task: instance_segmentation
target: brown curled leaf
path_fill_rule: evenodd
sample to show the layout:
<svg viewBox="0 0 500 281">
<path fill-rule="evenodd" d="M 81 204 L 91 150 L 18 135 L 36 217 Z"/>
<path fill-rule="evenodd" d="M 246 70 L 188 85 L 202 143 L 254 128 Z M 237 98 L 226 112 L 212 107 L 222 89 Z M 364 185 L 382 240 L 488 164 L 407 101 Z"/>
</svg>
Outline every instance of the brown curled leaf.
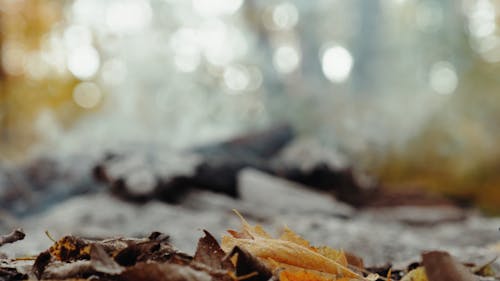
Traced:
<svg viewBox="0 0 500 281">
<path fill-rule="evenodd" d="M 272 273 L 270 269 L 263 263 L 258 259 L 240 247 L 236 246 L 231 251 L 226 258 L 227 260 L 231 259 L 235 262 L 236 274 L 237 277 L 246 276 L 252 276 L 243 280 L 247 281 L 267 281 L 272 277 Z"/>
<path fill-rule="evenodd" d="M 347 262 L 347 263 L 355 268 L 364 269 L 364 263 L 362 258 L 349 252 L 344 252 Z"/>
<path fill-rule="evenodd" d="M 199 239 L 197 247 L 193 260 L 194 262 L 198 262 L 206 265 L 213 269 L 234 270 L 234 267 L 230 260 L 224 259 L 226 255 L 215 238 L 211 235 L 208 231 L 204 230 L 205 236 Z"/>
<path fill-rule="evenodd" d="M 169 260 L 176 253 L 174 249 L 170 244 L 166 242 L 168 240 L 161 238 L 159 239 L 153 238 L 153 240 L 136 243 L 131 243 L 126 247 L 117 252 L 113 259 L 118 263 L 123 266 L 130 266 L 136 264 L 137 262 L 154 261 L 163 262 Z"/>
<path fill-rule="evenodd" d="M 467 268 L 453 259 L 449 253 L 440 251 L 433 251 L 422 254 L 422 261 L 427 277 L 428 281 L 441 281 L 445 280 L 462 281 L 476 281 L 477 279 Z"/>
<path fill-rule="evenodd" d="M 166 234 L 157 231 L 153 231 L 149 236 L 148 239 L 152 241 L 164 242 L 166 243 L 170 240 L 170 236 Z"/>
</svg>

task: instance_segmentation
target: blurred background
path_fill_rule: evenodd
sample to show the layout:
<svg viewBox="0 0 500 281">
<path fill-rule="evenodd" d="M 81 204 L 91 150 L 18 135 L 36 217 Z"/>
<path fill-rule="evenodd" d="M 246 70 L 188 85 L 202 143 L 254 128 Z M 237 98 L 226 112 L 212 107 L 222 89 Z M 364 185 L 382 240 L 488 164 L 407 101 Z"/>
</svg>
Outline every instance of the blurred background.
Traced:
<svg viewBox="0 0 500 281">
<path fill-rule="evenodd" d="M 488 212 L 498 212 L 500 204 L 500 40 L 497 15 L 500 11 L 500 2 L 488 0 L 362 0 L 350 1 L 328 0 L 307 1 L 221 0 L 75 0 L 0 0 L 0 168 L 28 161 L 39 154 L 63 155 L 101 151 L 125 144 L 163 144 L 178 150 L 220 140 L 277 123 L 290 123 L 300 136 L 310 137 L 346 156 L 355 168 L 369 174 L 391 189 L 413 187 L 458 197 L 477 204 Z"/>
</svg>

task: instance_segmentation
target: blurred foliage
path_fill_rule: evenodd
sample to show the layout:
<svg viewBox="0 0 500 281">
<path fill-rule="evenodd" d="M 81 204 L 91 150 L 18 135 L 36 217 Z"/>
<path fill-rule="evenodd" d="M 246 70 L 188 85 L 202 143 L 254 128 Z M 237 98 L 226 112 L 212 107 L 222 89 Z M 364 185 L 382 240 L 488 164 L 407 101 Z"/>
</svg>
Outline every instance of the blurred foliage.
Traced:
<svg viewBox="0 0 500 281">
<path fill-rule="evenodd" d="M 382 182 L 394 188 L 400 189 L 409 186 L 427 189 L 432 192 L 443 193 L 468 203 L 479 205 L 487 212 L 494 214 L 500 214 L 500 192 L 500 150 L 498 141 L 500 137 L 499 123 L 500 117 L 500 105 L 499 98 L 500 80 L 494 73 L 496 67 L 484 62 L 477 56 L 474 66 L 465 74 L 456 93 L 444 107 L 430 118 L 419 133 L 413 137 L 405 144 L 391 151 L 381 158 L 384 159 L 375 169 Z"/>
<path fill-rule="evenodd" d="M 439 1 L 435 0 L 323 1 L 160 1 L 138 0 L 114 1 L 0 0 L 0 160 L 21 157 L 47 134 L 39 125 L 41 113 L 49 110 L 59 126 L 69 129 L 86 111 L 99 109 L 102 87 L 111 88 L 107 103 L 99 116 L 76 137 L 78 147 L 87 141 L 79 137 L 94 134 L 90 139 L 96 140 L 133 138 L 164 143 L 193 145 L 198 141 L 214 140 L 245 129 L 284 119 L 293 124 L 301 133 L 311 135 L 345 152 L 361 167 L 379 177 L 382 182 L 393 188 L 419 187 L 434 192 L 442 192 L 482 206 L 489 211 L 500 211 L 500 150 L 498 146 L 500 111 L 499 88 L 500 43 L 494 3 L 488 0 Z M 82 101 L 74 92 L 81 82 L 94 96 Z M 72 70 L 68 59 L 84 42 L 86 46 Z M 64 42 L 75 30 L 83 34 L 83 41 Z"/>
<path fill-rule="evenodd" d="M 43 40 L 47 40 L 47 34 L 61 19 L 62 5 L 63 1 L 40 0 L 18 1 L 2 0 L 0 4 L 0 41 L 2 46 L 0 72 L 0 159 L 14 159 L 25 155 L 31 146 L 37 139 L 36 123 L 40 113 L 44 109 L 53 111 L 63 126 L 71 124 L 81 113 L 71 100 L 72 90 L 77 80 L 67 73 L 58 73 L 52 70 L 42 77 L 30 78 L 28 67 L 33 55 L 41 51 Z"/>
</svg>

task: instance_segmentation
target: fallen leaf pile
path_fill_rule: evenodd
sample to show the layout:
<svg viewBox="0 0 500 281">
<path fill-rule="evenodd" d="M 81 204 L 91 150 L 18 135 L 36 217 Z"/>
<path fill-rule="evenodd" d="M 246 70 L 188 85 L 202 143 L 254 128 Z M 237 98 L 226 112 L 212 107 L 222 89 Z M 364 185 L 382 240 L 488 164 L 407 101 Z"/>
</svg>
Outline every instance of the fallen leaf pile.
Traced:
<svg viewBox="0 0 500 281">
<path fill-rule="evenodd" d="M 433 251 L 422 254 L 422 262 L 414 263 L 405 270 L 393 269 L 389 266 L 382 268 L 365 268 L 361 258 L 346 252 L 327 247 L 316 247 L 286 227 L 279 238 L 273 238 L 260 225 L 252 226 L 240 215 L 242 231 L 229 230 L 227 235 L 223 236 L 221 246 L 208 231 L 204 231 L 204 237 L 200 238 L 194 256 L 177 251 L 170 243 L 167 235 L 155 231 L 147 238 L 117 238 L 102 240 L 94 240 L 71 236 L 62 237 L 48 249 L 37 256 L 11 259 L 0 256 L 0 281 L 21 280 L 92 280 L 125 281 L 143 280 L 162 281 L 320 281 L 373 281 L 377 280 L 426 281 L 441 281 L 445 280 L 464 281 L 478 280 L 479 276 L 495 276 L 490 263 L 479 266 L 459 263 L 446 252 Z M 15 242 L 24 238 L 24 233 L 19 229 L 11 233 L 0 237 L 0 245 Z"/>
</svg>

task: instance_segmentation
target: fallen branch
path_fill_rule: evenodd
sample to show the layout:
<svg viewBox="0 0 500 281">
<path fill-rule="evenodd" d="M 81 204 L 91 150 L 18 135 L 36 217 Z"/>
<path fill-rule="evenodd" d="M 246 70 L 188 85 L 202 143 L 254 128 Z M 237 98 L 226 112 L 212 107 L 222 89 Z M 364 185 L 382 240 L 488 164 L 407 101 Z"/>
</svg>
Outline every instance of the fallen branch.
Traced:
<svg viewBox="0 0 500 281">
<path fill-rule="evenodd" d="M 14 231 L 9 234 L 0 236 L 0 246 L 4 245 L 5 244 L 13 243 L 20 240 L 24 239 L 25 235 L 25 233 L 20 229 L 15 229 Z"/>
</svg>

